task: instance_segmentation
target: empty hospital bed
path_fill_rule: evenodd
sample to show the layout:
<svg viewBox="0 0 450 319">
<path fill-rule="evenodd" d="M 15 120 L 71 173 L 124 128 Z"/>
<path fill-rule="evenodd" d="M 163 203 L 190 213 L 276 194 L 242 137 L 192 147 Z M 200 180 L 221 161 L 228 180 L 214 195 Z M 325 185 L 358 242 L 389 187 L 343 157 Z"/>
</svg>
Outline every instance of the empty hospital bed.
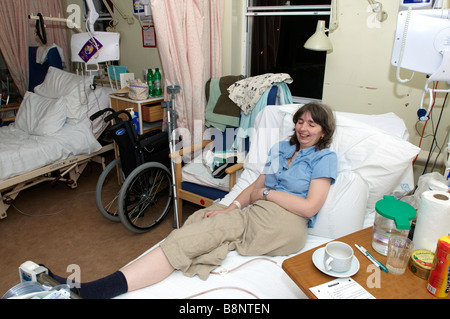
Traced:
<svg viewBox="0 0 450 319">
<path fill-rule="evenodd" d="M 77 179 L 89 161 L 96 160 L 104 166 L 103 153 L 113 149 L 112 143 L 106 143 L 100 144 L 97 139 L 103 131 L 106 124 L 100 118 L 93 122 L 89 121 L 89 116 L 102 109 L 109 106 L 109 94 L 113 92 L 110 88 L 98 87 L 94 91 L 89 88 L 90 82 L 89 77 L 80 76 L 56 68 L 50 67 L 43 83 L 35 87 L 33 92 L 27 92 L 21 104 L 14 123 L 9 126 L 0 128 L 0 219 L 5 218 L 8 207 L 17 196 L 20 191 L 45 181 L 62 180 L 74 189 L 77 185 Z"/>
<path fill-rule="evenodd" d="M 338 177 L 331 189 L 326 202 L 320 211 L 314 228 L 310 228 L 307 242 L 302 250 L 290 256 L 269 257 L 265 256 L 241 256 L 231 251 L 220 267 L 204 282 L 197 277 L 189 278 L 177 270 L 161 283 L 119 296 L 118 299 L 137 298 L 209 298 L 214 299 L 253 298 L 282 299 L 305 298 L 303 293 L 288 276 L 281 267 L 284 260 L 297 254 L 321 245 L 334 239 L 373 225 L 375 210 L 375 203 L 385 195 L 390 193 L 400 198 L 414 188 L 414 180 L 412 170 L 412 161 L 420 149 L 408 142 L 409 136 L 403 121 L 393 113 L 378 115 L 364 115 L 336 112 L 337 127 L 331 148 L 338 156 Z M 290 136 L 294 127 L 291 117 L 300 105 L 284 105 L 282 106 L 267 106 L 257 117 L 249 151 L 244 163 L 244 169 L 233 188 L 221 202 L 226 205 L 230 204 L 241 191 L 255 180 L 265 163 L 269 149 L 273 144 Z M 200 162 L 188 165 L 204 165 Z"/>
</svg>

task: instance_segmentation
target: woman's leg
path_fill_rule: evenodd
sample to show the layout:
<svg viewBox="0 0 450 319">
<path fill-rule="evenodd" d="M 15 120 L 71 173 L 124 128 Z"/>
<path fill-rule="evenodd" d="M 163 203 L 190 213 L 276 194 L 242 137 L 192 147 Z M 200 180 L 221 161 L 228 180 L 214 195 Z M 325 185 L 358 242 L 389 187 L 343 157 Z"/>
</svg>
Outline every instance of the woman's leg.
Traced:
<svg viewBox="0 0 450 319">
<path fill-rule="evenodd" d="M 119 270 L 124 274 L 128 284 L 128 292 L 146 287 L 156 283 L 166 278 L 175 270 L 169 261 L 162 249 L 159 246 L 132 263 Z M 208 210 L 215 209 L 226 208 L 222 205 L 214 205 L 208 208 L 199 210 L 190 216 L 184 225 L 187 225 L 199 222 L 203 219 L 204 212 Z"/>
<path fill-rule="evenodd" d="M 197 275 L 203 280 L 207 278 L 211 270 L 220 265 L 229 251 L 235 249 L 235 242 L 240 242 L 246 226 L 246 214 L 237 209 L 226 213 L 219 214 L 211 218 L 203 218 L 203 213 L 210 208 L 197 211 L 190 222 L 186 222 L 181 229 L 175 230 L 160 244 L 163 251 L 170 263 L 175 269 L 180 270 L 187 276 L 191 277 Z"/>
<path fill-rule="evenodd" d="M 143 288 L 156 283 L 168 277 L 174 270 L 161 248 L 157 247 L 132 263 L 126 266 L 120 270 L 125 276 L 128 286 L 128 292 Z"/>
<path fill-rule="evenodd" d="M 307 227 L 308 221 L 304 218 L 291 213 L 272 202 L 263 200 L 259 200 L 247 209 L 246 214 L 249 220 L 242 242 L 238 243 L 236 249 L 239 254 L 252 256 L 257 255 L 282 256 L 288 255 L 296 252 L 303 248 L 307 238 L 308 231 Z"/>
<path fill-rule="evenodd" d="M 125 293 L 149 286 L 158 282 L 168 277 L 174 270 L 168 261 L 161 248 L 157 247 L 140 258 L 116 272 L 110 275 L 94 281 L 85 283 L 77 283 L 73 284 L 75 293 L 86 299 L 109 299 Z M 68 282 L 66 278 L 60 277 L 50 272 L 49 275 L 61 283 L 64 284 Z"/>
</svg>

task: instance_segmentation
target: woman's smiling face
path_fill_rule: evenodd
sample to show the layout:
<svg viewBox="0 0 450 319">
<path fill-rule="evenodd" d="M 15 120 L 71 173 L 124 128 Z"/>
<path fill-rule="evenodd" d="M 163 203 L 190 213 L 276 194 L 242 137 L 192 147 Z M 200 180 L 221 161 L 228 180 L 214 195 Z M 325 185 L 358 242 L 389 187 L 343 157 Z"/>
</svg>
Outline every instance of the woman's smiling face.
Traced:
<svg viewBox="0 0 450 319">
<path fill-rule="evenodd" d="M 316 145 L 319 140 L 323 137 L 323 133 L 322 128 L 319 124 L 315 123 L 309 111 L 307 111 L 299 118 L 295 126 L 296 135 L 298 140 L 300 144 L 300 149 L 305 149 Z"/>
</svg>

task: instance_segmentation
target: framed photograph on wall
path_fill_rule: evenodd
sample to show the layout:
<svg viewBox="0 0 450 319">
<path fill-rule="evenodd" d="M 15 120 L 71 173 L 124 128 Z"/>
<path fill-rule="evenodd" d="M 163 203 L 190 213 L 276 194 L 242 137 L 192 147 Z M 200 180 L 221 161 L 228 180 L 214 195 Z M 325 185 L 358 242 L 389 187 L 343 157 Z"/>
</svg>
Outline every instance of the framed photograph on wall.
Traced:
<svg viewBox="0 0 450 319">
<path fill-rule="evenodd" d="M 146 47 L 155 48 L 157 44 L 156 41 L 156 35 L 154 26 L 144 26 L 143 28 L 142 26 L 142 31 L 143 47 Z"/>
</svg>

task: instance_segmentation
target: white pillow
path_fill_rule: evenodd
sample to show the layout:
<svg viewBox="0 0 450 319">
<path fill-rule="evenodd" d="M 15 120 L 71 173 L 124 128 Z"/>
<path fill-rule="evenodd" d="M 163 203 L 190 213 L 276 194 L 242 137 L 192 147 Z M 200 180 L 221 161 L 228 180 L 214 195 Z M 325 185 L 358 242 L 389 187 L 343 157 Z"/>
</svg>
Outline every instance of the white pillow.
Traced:
<svg viewBox="0 0 450 319">
<path fill-rule="evenodd" d="M 23 100 L 20 106 L 15 122 L 15 127 L 21 129 L 29 134 L 43 136 L 55 134 L 62 128 L 66 121 L 67 109 L 67 101 L 64 97 L 57 99 L 46 98 L 31 92 L 26 92 Z"/>
<path fill-rule="evenodd" d="M 228 192 L 229 188 L 229 176 L 227 175 L 222 179 L 218 179 L 214 178 L 208 168 L 201 162 L 195 160 L 190 163 L 186 164 L 183 168 L 182 178 L 183 176 L 183 182 L 188 182 L 218 189 L 224 191 Z"/>
<path fill-rule="evenodd" d="M 351 171 L 344 171 L 339 174 L 335 182 L 331 187 L 325 202 L 318 214 L 315 223 L 313 227 L 308 229 L 309 234 L 333 239 L 338 238 L 362 229 L 364 224 L 368 194 L 368 188 L 366 183 L 358 174 Z"/>
<path fill-rule="evenodd" d="M 105 114 L 92 121 L 88 118 L 98 111 L 110 106 L 110 100 L 109 95 L 113 92 L 111 88 L 105 87 L 97 87 L 95 91 L 91 90 L 89 95 L 88 102 L 88 106 L 84 106 L 81 110 L 80 118 L 74 120 L 70 118 L 67 122 L 71 123 L 75 122 L 78 123 L 82 123 L 93 131 L 94 136 L 98 136 L 105 127 L 107 125 L 104 121 L 104 117 L 109 114 Z"/>
<path fill-rule="evenodd" d="M 343 127 L 338 127 L 335 134 L 335 140 L 330 147 L 330 150 L 335 151 L 338 156 L 338 170 L 339 174 L 343 170 L 350 170 L 358 173 L 367 183 L 369 187 L 369 197 L 367 205 L 368 209 L 374 209 L 376 202 L 385 196 L 392 193 L 402 181 L 404 176 L 411 170 L 413 158 L 417 155 L 420 149 L 409 142 L 382 133 L 370 131 L 364 131 L 357 128 Z"/>
<path fill-rule="evenodd" d="M 90 81 L 89 77 L 85 77 L 70 73 L 54 67 L 50 67 L 42 84 L 39 85 L 34 88 L 34 92 L 42 96 L 49 98 L 59 98 L 64 96 L 67 97 L 68 106 L 67 117 L 71 119 L 75 119 L 79 120 L 82 116 L 83 105 L 86 106 L 87 102 L 87 97 L 90 91 L 89 84 L 90 86 Z"/>
</svg>

